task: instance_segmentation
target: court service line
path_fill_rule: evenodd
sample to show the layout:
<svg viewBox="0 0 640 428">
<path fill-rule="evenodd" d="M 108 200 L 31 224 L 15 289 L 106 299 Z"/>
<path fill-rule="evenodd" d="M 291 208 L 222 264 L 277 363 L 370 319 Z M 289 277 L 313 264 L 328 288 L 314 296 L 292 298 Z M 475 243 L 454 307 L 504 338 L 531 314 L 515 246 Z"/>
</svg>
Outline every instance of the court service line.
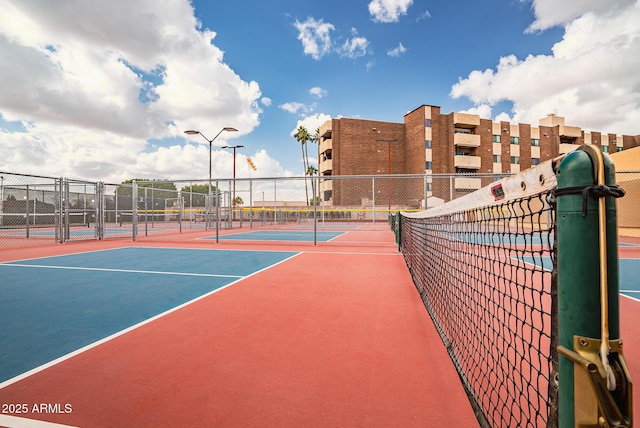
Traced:
<svg viewBox="0 0 640 428">
<path fill-rule="evenodd" d="M 0 390 L 15 383 L 47 369 L 103 344 L 161 318 L 196 302 L 212 295 L 237 283 L 260 273 L 303 254 L 299 252 L 278 262 L 256 271 L 248 275 L 240 277 L 234 281 L 184 303 L 152 317 L 90 344 L 55 359 L 5 381 L 0 383 Z"/>
<path fill-rule="evenodd" d="M 69 266 L 60 266 L 38 265 L 14 263 L 0 263 L 0 266 L 9 266 L 22 267 L 37 268 L 54 269 L 73 270 L 94 271 L 113 272 L 136 273 L 150 274 L 167 275 L 187 276 L 206 277 L 240 278 L 244 276 L 235 275 L 213 274 L 194 273 L 182 272 L 153 271 L 139 270 L 104 268 L 77 267 Z"/>
<path fill-rule="evenodd" d="M 4 427 L 13 428 L 78 428 L 72 426 L 49 422 L 12 416 L 4 415 L 0 415 L 0 426 Z"/>
</svg>

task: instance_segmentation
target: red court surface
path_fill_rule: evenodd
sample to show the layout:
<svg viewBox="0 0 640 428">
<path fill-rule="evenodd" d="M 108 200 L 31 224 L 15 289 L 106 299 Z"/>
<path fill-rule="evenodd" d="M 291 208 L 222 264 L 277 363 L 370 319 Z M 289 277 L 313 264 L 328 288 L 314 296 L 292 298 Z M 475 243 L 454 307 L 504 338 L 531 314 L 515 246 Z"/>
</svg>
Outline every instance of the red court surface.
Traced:
<svg viewBox="0 0 640 428">
<path fill-rule="evenodd" d="M 194 233 L 169 242 L 166 237 L 150 238 L 134 243 L 129 240 L 93 241 L 0 252 L 0 261 L 47 256 L 126 246 L 152 246 L 230 249 L 293 250 L 303 253 L 180 309 L 0 389 L 0 404 L 27 404 L 27 414 L 0 414 L 0 426 L 21 426 L 10 416 L 84 427 L 152 427 L 162 426 L 219 427 L 468 427 L 479 426 L 452 363 L 417 292 L 391 232 L 373 231 L 365 233 L 350 233 L 333 241 L 315 246 L 308 243 L 270 243 L 196 240 Z M 640 302 L 624 297 L 620 300 L 622 333 L 626 358 L 633 377 L 640 373 Z M 634 414 L 640 414 L 638 399 L 634 400 Z"/>
<path fill-rule="evenodd" d="M 452 364 L 414 286 L 391 232 L 374 232 L 365 239 L 366 245 L 334 244 L 314 247 L 307 243 L 285 245 L 286 249 L 302 250 L 302 254 L 91 349 L 0 389 L 0 403 L 27 403 L 28 413 L 12 415 L 73 426 L 92 427 L 210 426 L 239 427 L 373 427 L 478 426 L 475 417 Z M 78 243 L 0 253 L 0 261 L 82 251 L 121 245 L 188 246 L 228 249 L 238 245 L 232 243 L 193 242 L 193 238 L 183 243 L 112 241 Z M 268 244 L 265 249 L 280 249 L 281 244 Z M 34 412 L 41 404 L 45 404 L 45 413 Z M 258 244 L 244 243 L 241 248 L 248 249 Z M 14 423 L 0 418 L 0 425 Z"/>
</svg>

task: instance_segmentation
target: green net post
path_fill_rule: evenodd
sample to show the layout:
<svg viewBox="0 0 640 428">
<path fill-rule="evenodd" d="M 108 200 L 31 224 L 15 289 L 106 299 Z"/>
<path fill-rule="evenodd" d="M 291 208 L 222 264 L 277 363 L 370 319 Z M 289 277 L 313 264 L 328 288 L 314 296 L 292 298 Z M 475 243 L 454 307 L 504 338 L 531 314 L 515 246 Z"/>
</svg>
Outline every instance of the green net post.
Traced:
<svg viewBox="0 0 640 428">
<path fill-rule="evenodd" d="M 402 217 L 402 216 L 400 212 L 399 210 L 396 214 L 396 241 L 398 245 L 398 251 L 401 252 L 401 237 Z"/>
<path fill-rule="evenodd" d="M 581 191 L 557 196 L 557 228 L 556 233 L 558 274 L 558 346 L 577 351 L 575 341 L 581 342 L 586 349 L 585 341 L 574 340 L 575 336 L 597 339 L 602 338 L 599 229 L 598 199 L 583 195 Z M 609 339 L 614 340 L 619 339 L 619 289 L 617 224 L 615 198 L 606 196 L 606 226 Z M 583 398 L 575 396 L 575 380 L 580 385 L 574 371 L 577 363 L 563 356 L 559 356 L 558 427 L 576 427 L 576 403 L 581 407 Z M 588 152 L 578 150 L 566 156 L 557 168 L 558 193 L 569 188 L 582 188 L 594 185 L 594 165 Z M 615 181 L 615 172 L 611 158 L 604 157 L 605 183 L 611 186 Z"/>
</svg>

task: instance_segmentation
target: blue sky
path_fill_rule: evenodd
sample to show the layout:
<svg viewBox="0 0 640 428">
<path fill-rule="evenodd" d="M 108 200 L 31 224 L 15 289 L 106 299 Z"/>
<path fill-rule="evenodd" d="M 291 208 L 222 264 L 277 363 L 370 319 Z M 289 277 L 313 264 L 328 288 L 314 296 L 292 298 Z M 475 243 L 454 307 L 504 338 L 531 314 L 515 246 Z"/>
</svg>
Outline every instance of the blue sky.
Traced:
<svg viewBox="0 0 640 428">
<path fill-rule="evenodd" d="M 226 126 L 238 128 L 239 132 L 223 133 L 214 141 L 213 166 L 215 177 L 232 176 L 232 153 L 219 146 L 240 144 L 238 176 L 250 174 L 242 158 L 250 156 L 258 168 L 253 176 L 289 176 L 302 174 L 300 147 L 291 134 L 300 124 L 312 131 L 328 118 L 351 117 L 402 123 L 403 114 L 423 104 L 441 105 L 443 112 L 468 111 L 490 119 L 534 124 L 551 111 L 590 131 L 640 135 L 640 6 L 637 0 L 520 0 L 446 1 L 406 0 L 319 1 L 251 0 L 217 1 L 193 0 L 84 1 L 0 0 L 0 77 L 4 82 L 0 98 L 0 170 L 102 180 L 117 182 L 133 177 L 166 178 L 205 178 L 208 174 L 208 143 L 199 136 L 185 136 L 184 129 L 198 129 L 210 139 Z"/>
</svg>

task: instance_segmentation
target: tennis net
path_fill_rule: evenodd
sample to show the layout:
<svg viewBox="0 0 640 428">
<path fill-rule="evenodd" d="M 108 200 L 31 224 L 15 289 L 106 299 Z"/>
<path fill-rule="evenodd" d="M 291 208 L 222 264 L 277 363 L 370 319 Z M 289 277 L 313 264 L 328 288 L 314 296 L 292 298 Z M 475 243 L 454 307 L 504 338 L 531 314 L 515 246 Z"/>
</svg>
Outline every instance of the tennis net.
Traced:
<svg viewBox="0 0 640 428">
<path fill-rule="evenodd" d="M 556 348 L 557 334 L 555 264 L 553 191 L 558 183 L 550 160 L 518 175 L 501 180 L 464 197 L 419 213 L 402 213 L 398 222 L 391 221 L 392 227 L 399 227 L 400 246 L 421 297 L 449 353 L 482 426 L 555 426 L 557 415 L 557 386 L 555 379 L 558 361 Z"/>
</svg>

